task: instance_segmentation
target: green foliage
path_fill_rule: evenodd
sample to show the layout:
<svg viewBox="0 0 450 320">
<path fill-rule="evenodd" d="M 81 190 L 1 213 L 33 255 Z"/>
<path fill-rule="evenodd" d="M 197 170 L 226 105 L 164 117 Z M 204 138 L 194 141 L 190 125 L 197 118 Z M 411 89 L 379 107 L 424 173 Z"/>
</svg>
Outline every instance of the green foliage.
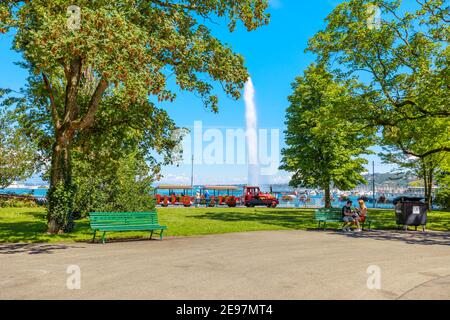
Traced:
<svg viewBox="0 0 450 320">
<path fill-rule="evenodd" d="M 52 222 L 64 227 L 62 231 L 66 232 L 70 232 L 74 229 L 73 215 L 72 217 L 73 209 L 73 200 L 74 192 L 73 187 L 68 187 L 63 183 L 58 183 L 57 185 L 51 186 L 49 190 L 47 196 L 48 202 L 48 206 L 53 209 L 48 211 L 47 219 Z"/>
<path fill-rule="evenodd" d="M 34 160 L 35 154 L 35 150 L 34 146 L 19 129 L 14 126 L 11 114 L 0 109 L 0 189 L 9 186 L 12 182 L 25 179 L 31 176 L 35 169 Z M 0 89 L 0 102 L 2 98 L 2 92 Z M 0 108 L 2 108 L 1 103 Z"/>
<path fill-rule="evenodd" d="M 437 182 L 439 186 L 439 190 L 436 194 L 435 202 L 440 208 L 445 209 L 450 209 L 450 156 L 446 160 L 441 163 L 440 168 L 440 172 L 437 177 Z"/>
<path fill-rule="evenodd" d="M 135 154 L 131 154 L 118 160 L 92 159 L 88 160 L 83 154 L 77 154 L 74 163 L 74 183 L 76 186 L 76 191 L 74 197 L 74 211 L 86 216 L 89 212 L 98 211 L 119 212 L 128 211 L 137 212 L 153 210 L 154 204 L 150 185 L 153 179 L 148 176 L 148 167 L 145 162 Z"/>
<path fill-rule="evenodd" d="M 333 69 L 335 74 L 341 78 L 360 82 L 357 92 L 360 100 L 366 102 L 349 105 L 347 110 L 349 117 L 367 125 L 379 129 L 381 133 L 380 142 L 385 148 L 383 156 L 386 162 L 395 163 L 403 170 L 412 172 L 423 180 L 427 200 L 430 208 L 432 201 L 432 187 L 441 162 L 450 156 L 450 71 L 450 48 L 448 44 L 450 31 L 448 21 L 450 9 L 443 0 L 418 1 L 417 10 L 408 12 L 402 8 L 402 0 L 348 0 L 339 4 L 327 18 L 327 25 L 325 30 L 319 32 L 309 41 L 309 50 L 317 54 L 319 61 Z M 373 11 L 368 8 L 373 5 L 379 8 L 381 16 L 378 26 L 369 24 Z"/>
<path fill-rule="evenodd" d="M 34 208 L 38 207 L 37 203 L 35 201 L 19 199 L 13 199 L 15 198 L 8 199 L 4 198 L 0 198 L 0 207 L 3 208 Z"/>
<path fill-rule="evenodd" d="M 321 67 L 313 65 L 309 67 L 302 77 L 299 77 L 293 85 L 293 94 L 289 97 L 290 105 L 287 110 L 286 121 L 287 126 L 286 135 L 287 148 L 282 151 L 283 156 L 281 169 L 294 173 L 290 184 L 294 186 L 330 188 L 331 184 L 342 190 L 348 190 L 365 181 L 361 174 L 364 170 L 364 164 L 368 162 L 359 156 L 364 153 L 368 153 L 367 149 L 372 143 L 371 136 L 372 132 L 359 124 L 348 120 L 346 111 L 350 105 L 359 103 L 352 95 L 350 84 L 335 80 L 331 74 Z"/>
<path fill-rule="evenodd" d="M 248 76 L 241 56 L 233 53 L 231 49 L 212 36 L 208 27 L 200 22 L 213 16 L 227 18 L 230 31 L 234 30 L 237 22 L 241 21 L 248 30 L 253 30 L 260 26 L 268 23 L 268 16 L 265 12 L 269 2 L 261 0 L 225 1 L 221 0 L 205 1 L 201 0 L 171 1 L 144 1 L 140 0 L 100 1 L 80 0 L 75 3 L 81 10 L 80 29 L 72 30 L 67 27 L 68 19 L 67 9 L 74 1 L 33 0 L 23 3 L 11 0 L 0 3 L 0 28 L 16 27 L 15 45 L 18 50 L 24 53 L 25 59 L 33 64 L 33 68 L 37 74 L 43 73 L 51 75 L 52 84 L 56 87 L 55 73 L 64 74 L 64 68 L 69 68 L 74 58 L 80 58 L 84 75 L 80 81 L 84 84 L 89 81 L 87 74 L 90 70 L 95 79 L 103 79 L 109 84 L 118 84 L 118 90 L 124 91 L 128 101 L 144 101 L 148 95 L 155 95 L 161 100 L 171 100 L 175 95 L 166 88 L 167 76 L 173 73 L 176 77 L 176 82 L 182 90 L 196 92 L 208 107 L 217 110 L 217 97 L 213 92 L 213 85 L 200 74 L 210 75 L 210 80 L 223 82 L 223 88 L 234 97 L 239 97 L 239 92 Z M 56 97 L 57 102 L 65 101 Z"/>
<path fill-rule="evenodd" d="M 329 65 L 341 77 L 348 79 L 355 78 L 367 84 L 360 87 L 360 97 L 368 102 L 362 107 L 358 104 L 351 106 L 348 110 L 352 117 L 368 124 L 382 128 L 386 144 L 394 145 L 406 154 L 422 158 L 431 154 L 450 151 L 449 127 L 450 81 L 450 59 L 448 15 L 450 9 L 443 0 L 431 0 L 420 2 L 415 12 L 406 12 L 401 6 L 402 1 L 394 0 L 351 0 L 340 3 L 327 18 L 327 28 L 318 33 L 309 41 L 309 50 L 317 54 L 320 61 Z M 372 4 L 380 7 L 382 19 L 378 28 L 369 28 L 367 21 L 371 17 L 367 7 Z"/>
<path fill-rule="evenodd" d="M 449 186 L 445 186 L 445 187 L 441 189 L 437 192 L 435 200 L 435 204 L 439 206 L 439 208 L 448 210 L 449 208 L 450 210 L 450 188 Z"/>
<path fill-rule="evenodd" d="M 442 173 L 442 167 L 450 158 L 450 154 L 445 152 L 431 154 L 424 157 L 416 157 L 407 155 L 402 151 L 400 146 L 394 144 L 384 148 L 384 153 L 380 155 L 386 163 L 396 164 L 398 167 L 398 171 L 408 174 L 412 174 L 423 181 L 415 183 L 417 184 L 424 187 L 424 196 L 426 199 L 430 209 L 432 208 L 433 192 L 433 188 L 436 182 L 436 178 Z M 420 144 L 411 140 L 406 143 L 417 150 Z"/>
<path fill-rule="evenodd" d="M 172 161 L 175 156 L 173 150 L 180 140 L 181 136 L 173 137 L 178 129 L 165 111 L 156 108 L 150 103 L 138 106 L 133 104 L 128 112 L 118 110 L 114 112 L 113 106 L 120 103 L 120 96 L 114 96 L 105 98 L 100 106 L 94 126 L 82 132 L 74 142 L 73 163 L 73 182 L 76 187 L 74 211 L 84 216 L 91 211 L 147 211 L 154 208 L 150 185 L 154 181 L 158 179 L 161 165 Z M 164 159 L 158 161 L 155 157 L 155 152 Z"/>
</svg>

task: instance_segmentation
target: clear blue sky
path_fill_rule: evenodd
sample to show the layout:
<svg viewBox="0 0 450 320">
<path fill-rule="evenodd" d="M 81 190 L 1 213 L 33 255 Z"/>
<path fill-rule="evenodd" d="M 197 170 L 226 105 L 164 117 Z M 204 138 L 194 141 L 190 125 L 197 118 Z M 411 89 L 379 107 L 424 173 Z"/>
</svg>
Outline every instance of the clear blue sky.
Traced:
<svg viewBox="0 0 450 320">
<path fill-rule="evenodd" d="M 288 104 L 287 97 L 291 92 L 291 82 L 315 59 L 312 55 L 304 53 L 308 39 L 325 26 L 324 19 L 339 1 L 331 0 L 272 0 L 270 9 L 271 21 L 269 25 L 249 33 L 241 26 L 233 33 L 228 32 L 224 23 L 214 26 L 214 34 L 222 40 L 232 46 L 233 50 L 243 55 L 254 84 L 256 92 L 256 103 L 258 111 L 258 123 L 260 128 L 284 130 L 285 110 Z M 220 111 L 217 115 L 205 109 L 199 99 L 192 95 L 179 92 L 176 102 L 162 105 L 179 126 L 192 127 L 195 121 L 202 121 L 205 128 L 245 128 L 245 106 L 243 101 L 234 101 L 221 94 Z M 26 73 L 13 63 L 20 60 L 20 56 L 10 50 L 12 37 L 2 36 L 0 40 L 0 86 L 18 89 L 25 84 Z M 203 165 L 195 167 L 195 182 L 200 183 L 245 183 L 247 176 L 247 165 Z M 164 168 L 165 182 L 189 182 L 190 172 L 190 165 L 182 165 L 179 167 L 171 166 Z M 383 165 L 378 157 L 370 155 L 369 160 L 375 160 L 378 173 L 391 170 L 389 166 Z M 289 181 L 286 173 L 281 172 L 271 178 L 271 182 L 280 182 Z M 284 145 L 282 136 L 280 136 L 280 147 Z"/>
</svg>

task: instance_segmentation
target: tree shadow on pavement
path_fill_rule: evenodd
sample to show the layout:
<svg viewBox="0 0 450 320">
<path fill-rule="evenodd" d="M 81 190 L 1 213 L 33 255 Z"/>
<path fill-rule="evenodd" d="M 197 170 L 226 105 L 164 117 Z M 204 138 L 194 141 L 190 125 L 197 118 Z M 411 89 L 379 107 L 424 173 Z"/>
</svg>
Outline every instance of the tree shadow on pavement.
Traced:
<svg viewBox="0 0 450 320">
<path fill-rule="evenodd" d="M 18 254 L 22 253 L 34 255 L 35 254 L 51 254 L 58 250 L 62 250 L 76 248 L 81 248 L 79 247 L 70 245 L 52 244 L 22 243 L 2 243 L 0 246 L 0 255 L 5 255 Z"/>
<path fill-rule="evenodd" d="M 317 223 L 314 219 L 313 212 L 305 211 L 291 210 L 275 211 L 269 210 L 249 209 L 248 213 L 236 212 L 213 211 L 203 214 L 190 216 L 190 218 L 216 220 L 226 222 L 256 222 L 267 225 L 271 225 L 293 230 L 306 230 L 312 232 L 324 232 L 317 229 Z M 350 238 L 364 238 L 383 241 L 400 241 L 408 244 L 423 245 L 441 245 L 450 246 L 450 232 L 446 232 L 428 231 L 424 233 L 420 231 L 397 231 L 394 219 L 388 219 L 384 222 L 376 221 L 381 228 L 377 230 L 367 231 L 360 233 L 345 233 L 340 230 L 341 223 L 337 223 L 329 224 L 337 228 L 337 230 L 328 230 L 327 233 L 343 236 Z"/>
<path fill-rule="evenodd" d="M 333 234 L 343 236 L 350 238 L 361 238 L 377 240 L 388 241 L 398 241 L 403 242 L 408 244 L 421 245 L 439 245 L 450 246 L 450 232 L 440 232 L 430 231 L 426 232 L 416 231 L 409 231 L 387 230 L 372 230 L 370 231 L 365 231 L 361 233 L 334 231 L 330 232 Z"/>
</svg>

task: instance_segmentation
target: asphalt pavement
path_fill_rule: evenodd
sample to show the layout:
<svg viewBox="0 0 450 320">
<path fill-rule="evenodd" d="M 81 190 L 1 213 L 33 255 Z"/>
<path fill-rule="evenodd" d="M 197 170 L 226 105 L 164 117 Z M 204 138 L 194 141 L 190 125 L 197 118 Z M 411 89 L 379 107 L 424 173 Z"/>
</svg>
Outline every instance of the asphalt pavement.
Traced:
<svg viewBox="0 0 450 320">
<path fill-rule="evenodd" d="M 425 233 L 417 232 L 375 231 L 353 234 L 340 232 L 300 231 L 270 231 L 228 234 L 194 237 L 165 238 L 164 240 L 111 242 L 104 245 L 83 243 L 63 244 L 0 244 L 0 299 L 6 299 L 276 299 L 450 299 L 450 233 L 430 232 Z"/>
</svg>

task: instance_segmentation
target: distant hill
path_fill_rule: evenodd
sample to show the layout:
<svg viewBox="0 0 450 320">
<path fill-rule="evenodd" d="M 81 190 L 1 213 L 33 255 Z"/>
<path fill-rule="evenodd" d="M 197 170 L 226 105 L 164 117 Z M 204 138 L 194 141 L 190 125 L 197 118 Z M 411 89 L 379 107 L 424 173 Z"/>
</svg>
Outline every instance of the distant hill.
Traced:
<svg viewBox="0 0 450 320">
<path fill-rule="evenodd" d="M 380 185 L 388 185 L 392 187 L 408 187 L 410 183 L 411 183 L 418 180 L 417 176 L 406 174 L 384 173 L 376 173 L 375 176 L 375 184 L 379 186 Z M 370 185 L 372 182 L 372 174 L 367 174 L 363 176 Z"/>
</svg>

